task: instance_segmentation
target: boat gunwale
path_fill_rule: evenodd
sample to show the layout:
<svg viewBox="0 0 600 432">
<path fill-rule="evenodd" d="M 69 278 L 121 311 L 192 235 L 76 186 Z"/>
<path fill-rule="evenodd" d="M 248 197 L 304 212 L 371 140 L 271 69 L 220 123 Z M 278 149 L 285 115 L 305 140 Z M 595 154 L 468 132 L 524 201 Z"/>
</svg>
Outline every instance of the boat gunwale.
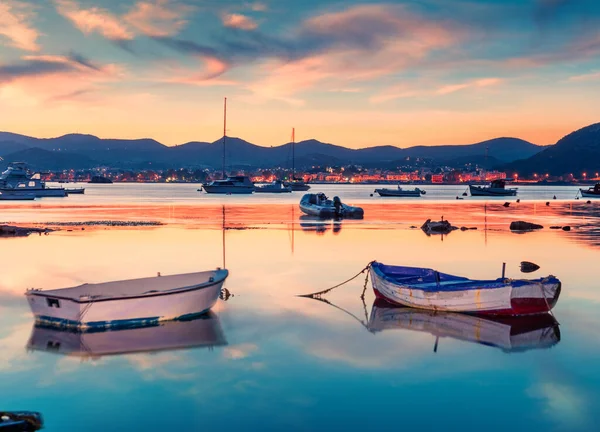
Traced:
<svg viewBox="0 0 600 432">
<path fill-rule="evenodd" d="M 402 267 L 416 269 L 429 270 L 440 275 L 447 275 L 458 280 L 451 280 L 446 283 L 439 283 L 434 280 L 429 282 L 424 282 L 416 284 L 403 283 L 390 276 L 383 271 L 379 266 L 396 267 L 400 266 L 389 266 L 382 263 L 376 262 L 370 267 L 376 276 L 396 286 L 408 289 L 414 289 L 429 293 L 436 292 L 467 291 L 483 289 L 484 290 L 501 289 L 510 286 L 513 288 L 534 284 L 545 284 L 560 283 L 560 280 L 554 276 L 550 275 L 544 278 L 532 279 L 521 279 L 499 278 L 492 280 L 481 280 L 468 278 L 440 272 L 429 268 L 411 267 Z M 418 275 L 413 276 L 418 278 Z"/>
<path fill-rule="evenodd" d="M 190 292 L 211 287 L 218 284 L 223 283 L 229 274 L 228 270 L 224 269 L 214 271 L 217 273 L 220 272 L 224 272 L 224 276 L 221 278 L 199 284 L 178 288 L 171 289 L 170 291 L 155 292 L 151 292 L 144 294 L 137 294 L 129 296 L 100 297 L 89 297 L 82 299 L 81 297 L 77 298 L 50 294 L 46 291 L 40 290 L 31 290 L 26 292 L 26 296 L 36 296 L 71 301 L 79 304 L 123 300 L 131 300 L 177 294 Z M 60 291 L 60 289 L 51 291 Z"/>
</svg>

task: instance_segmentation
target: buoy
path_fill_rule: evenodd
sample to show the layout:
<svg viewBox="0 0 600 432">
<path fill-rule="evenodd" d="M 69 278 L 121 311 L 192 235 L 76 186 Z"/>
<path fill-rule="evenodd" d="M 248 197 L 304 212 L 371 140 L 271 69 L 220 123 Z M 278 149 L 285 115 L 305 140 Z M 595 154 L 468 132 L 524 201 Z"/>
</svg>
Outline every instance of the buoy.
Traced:
<svg viewBox="0 0 600 432">
<path fill-rule="evenodd" d="M 520 203 L 520 199 L 517 199 L 516 202 L 519 203 Z"/>
<path fill-rule="evenodd" d="M 546 202 L 546 206 L 549 206 L 551 204 L 548 202 Z"/>
<path fill-rule="evenodd" d="M 591 204 L 591 200 L 589 200 L 585 203 L 587 204 Z"/>
<path fill-rule="evenodd" d="M 467 192 L 465 192 L 461 195 L 464 196 L 468 196 Z"/>
<path fill-rule="evenodd" d="M 505 207 L 509 207 L 510 205 L 510 203 L 508 202 L 506 202 L 502 205 Z"/>
<path fill-rule="evenodd" d="M 373 194 L 370 194 L 370 197 L 373 197 Z"/>
<path fill-rule="evenodd" d="M 554 195 L 553 199 L 557 199 L 555 195 Z"/>
</svg>

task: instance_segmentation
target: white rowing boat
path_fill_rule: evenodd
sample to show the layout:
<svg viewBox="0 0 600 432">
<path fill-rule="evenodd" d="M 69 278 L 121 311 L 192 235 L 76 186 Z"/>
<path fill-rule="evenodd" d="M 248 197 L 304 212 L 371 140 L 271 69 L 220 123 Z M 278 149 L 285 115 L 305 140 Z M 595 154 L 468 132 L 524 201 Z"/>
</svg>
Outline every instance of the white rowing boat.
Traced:
<svg viewBox="0 0 600 432">
<path fill-rule="evenodd" d="M 95 284 L 85 284 L 70 288 L 47 290 L 33 289 L 26 292 L 27 300 L 38 324 L 81 329 L 99 329 L 133 327 L 177 319 L 184 319 L 201 315 L 211 309 L 217 301 L 223 284 L 228 274 L 227 270 L 218 269 L 213 271 L 144 278 Z"/>
</svg>

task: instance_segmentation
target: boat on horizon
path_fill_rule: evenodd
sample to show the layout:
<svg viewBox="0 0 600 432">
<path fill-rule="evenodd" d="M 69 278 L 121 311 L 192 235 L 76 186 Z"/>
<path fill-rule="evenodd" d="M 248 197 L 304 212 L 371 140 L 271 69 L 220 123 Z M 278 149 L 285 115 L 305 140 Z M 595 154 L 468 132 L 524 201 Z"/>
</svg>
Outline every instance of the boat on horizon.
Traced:
<svg viewBox="0 0 600 432">
<path fill-rule="evenodd" d="M 145 353 L 196 348 L 209 348 L 228 345 L 226 340 L 218 317 L 214 312 L 209 312 L 190 320 L 176 320 L 132 328 L 113 330 L 90 331 L 82 332 L 35 324 L 27 345 L 27 349 L 83 358 L 89 358 L 136 353 Z"/>
<path fill-rule="evenodd" d="M 223 284 L 228 275 L 228 271 L 224 269 L 210 271 L 143 278 L 102 283 L 83 284 L 76 287 L 49 290 L 33 289 L 27 290 L 26 295 L 30 307 L 38 324 L 83 330 L 94 329 L 120 328 L 144 326 L 165 321 L 180 319 L 187 319 L 207 313 L 217 302 Z"/>
<path fill-rule="evenodd" d="M 280 180 L 276 180 L 272 182 L 262 185 L 255 185 L 255 189 L 254 192 L 259 193 L 292 193 L 292 186 L 285 186 L 284 182 Z"/>
<path fill-rule="evenodd" d="M 223 140 L 222 171 L 222 179 L 218 180 L 214 180 L 207 184 L 202 184 L 202 189 L 209 194 L 222 194 L 226 195 L 237 194 L 251 194 L 255 191 L 255 186 L 247 176 L 228 176 L 226 173 L 226 138 L 227 98 L 224 98 L 224 117 Z"/>
<path fill-rule="evenodd" d="M 40 173 L 36 173 L 29 175 L 27 171 L 27 164 L 23 162 L 12 162 L 0 176 L 0 192 L 5 192 L 34 193 L 36 198 L 49 197 L 67 197 L 67 191 L 63 188 L 56 188 L 48 187 L 44 181 L 42 181 Z"/>
<path fill-rule="evenodd" d="M 396 305 L 439 311 L 512 316 L 541 314 L 549 312 L 557 303 L 561 290 L 561 282 L 554 276 L 530 280 L 522 279 L 512 279 L 503 277 L 491 280 L 473 280 L 440 272 L 427 268 L 396 266 L 387 265 L 374 261 L 370 266 L 370 272 L 372 287 L 376 296 Z"/>
<path fill-rule="evenodd" d="M 469 189 L 472 196 L 517 196 L 518 188 L 506 188 L 506 181 L 502 179 L 492 180 L 489 186 L 485 186 L 469 185 Z"/>
<path fill-rule="evenodd" d="M 458 313 L 425 310 L 393 305 L 382 299 L 376 299 L 372 307 L 367 327 L 370 332 L 375 333 L 397 329 L 428 333 L 436 337 L 436 351 L 437 349 L 437 338 L 449 338 L 498 348 L 506 353 L 523 352 L 528 350 L 549 348 L 559 343 L 561 339 L 559 325 L 555 318 L 549 313 L 522 317 L 508 317 L 480 316 Z"/>
<path fill-rule="evenodd" d="M 384 188 L 375 189 L 375 192 L 379 194 L 382 197 L 419 197 L 422 195 L 426 194 L 426 191 L 421 189 L 417 187 L 412 190 L 403 189 L 399 184 L 396 189 Z"/>
<path fill-rule="evenodd" d="M 305 194 L 302 198 L 299 205 L 302 212 L 308 215 L 326 219 L 331 218 L 349 218 L 362 219 L 364 216 L 364 212 L 362 208 L 348 205 L 341 202 L 341 200 L 336 196 L 331 200 L 323 193 L 318 193 L 316 194 Z"/>
<path fill-rule="evenodd" d="M 598 183 L 592 187 L 588 188 L 587 190 L 581 189 L 579 189 L 580 193 L 581 193 L 582 197 L 591 198 L 600 198 L 600 183 Z"/>
</svg>

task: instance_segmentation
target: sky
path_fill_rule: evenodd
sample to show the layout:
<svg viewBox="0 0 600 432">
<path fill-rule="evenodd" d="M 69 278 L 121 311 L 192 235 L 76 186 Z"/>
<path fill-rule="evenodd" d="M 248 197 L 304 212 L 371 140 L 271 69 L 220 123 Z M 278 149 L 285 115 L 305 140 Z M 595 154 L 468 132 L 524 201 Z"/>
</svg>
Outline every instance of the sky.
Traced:
<svg viewBox="0 0 600 432">
<path fill-rule="evenodd" d="M 539 144 L 551 144 L 572 131 L 598 121 L 600 80 L 600 2 L 593 0 L 412 0 L 395 1 L 263 0 L 0 0 L 0 130 L 48 138 L 69 133 L 87 133 L 106 138 L 153 138 L 167 145 L 217 140 L 223 133 L 223 98 L 228 97 L 227 134 L 269 147 L 290 141 L 293 126 L 298 140 L 313 138 L 349 147 L 467 144 L 501 136 L 514 136 Z"/>
</svg>

